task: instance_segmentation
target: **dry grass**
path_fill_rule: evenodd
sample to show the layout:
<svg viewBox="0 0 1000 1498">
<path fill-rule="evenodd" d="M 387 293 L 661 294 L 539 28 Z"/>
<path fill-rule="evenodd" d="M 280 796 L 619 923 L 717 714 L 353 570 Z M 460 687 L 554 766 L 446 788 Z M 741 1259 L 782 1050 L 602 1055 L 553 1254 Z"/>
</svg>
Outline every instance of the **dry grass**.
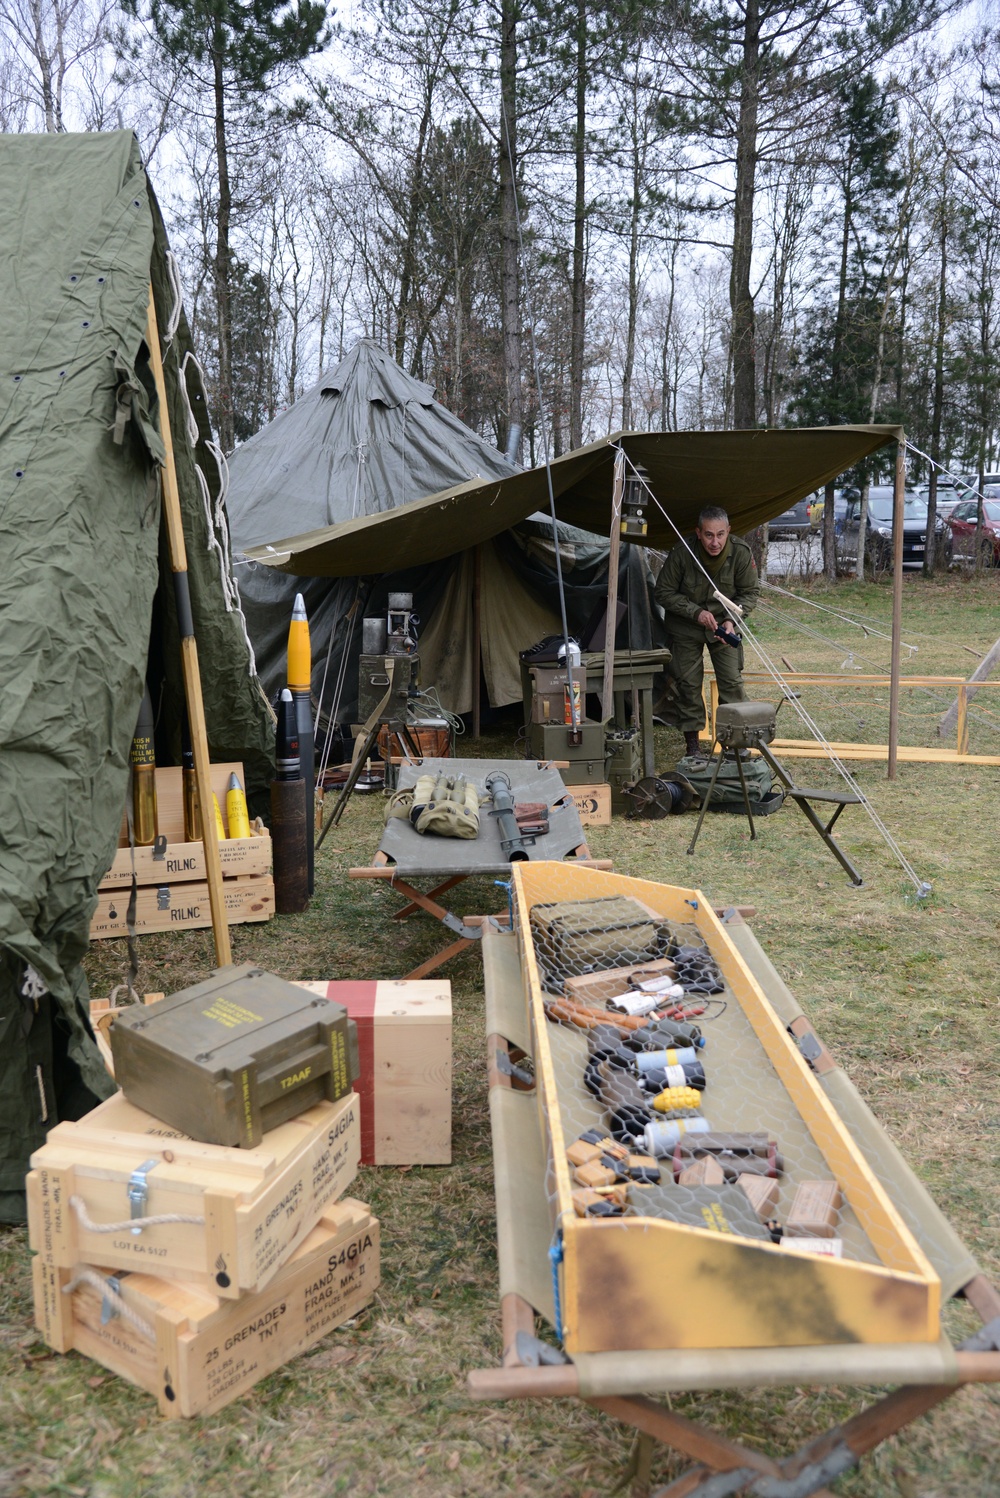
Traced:
<svg viewBox="0 0 1000 1498">
<path fill-rule="evenodd" d="M 491 1162 L 483 1055 L 481 970 L 472 953 L 449 965 L 455 1005 L 454 1161 L 450 1169 L 364 1170 L 355 1188 L 383 1220 L 383 1285 L 370 1311 L 217 1416 L 176 1426 L 159 1421 L 151 1400 L 79 1357 L 50 1355 L 32 1331 L 27 1248 L 20 1230 L 0 1236 L 0 1372 L 7 1416 L 0 1440 L 0 1494 L 63 1494 L 91 1498 L 189 1498 L 401 1494 L 429 1498 L 516 1493 L 571 1498 L 609 1494 L 622 1471 L 628 1443 L 623 1428 L 578 1403 L 473 1406 L 464 1392 L 466 1370 L 496 1363 L 499 1352 Z M 736 816 L 709 819 L 694 857 L 686 857 L 691 818 L 615 825 L 592 833 L 591 847 L 630 873 L 700 886 L 713 900 L 756 904 L 755 933 L 906 1154 L 991 1275 L 1000 1277 L 998 1035 L 996 834 L 998 769 L 905 767 L 891 785 L 880 766 L 857 773 L 933 894 L 922 906 L 912 903 L 906 881 L 857 808 L 842 818 L 844 844 L 866 874 L 866 888 L 854 891 L 801 818 L 789 809 L 761 824 L 756 844 Z M 377 885 L 348 883 L 343 869 L 370 856 L 377 840 L 381 803 L 356 799 L 320 859 L 317 897 L 307 915 L 234 930 L 235 961 L 252 958 L 291 978 L 393 976 L 441 945 L 439 928 L 424 918 L 401 925 L 386 920 L 396 901 Z M 836 1485 L 851 1498 L 991 1498 L 1000 1491 L 996 1394 L 980 1387 L 963 1391 Z M 921 646 L 909 669 L 961 673 L 975 663 L 959 646 L 988 647 L 997 633 L 997 582 L 957 578 L 930 586 L 907 579 L 906 634 Z M 765 1450 L 783 1452 L 858 1407 L 858 1390 L 789 1390 L 676 1398 L 673 1405 Z M 141 987 L 171 991 L 204 974 L 211 962 L 211 942 L 203 932 L 143 939 Z M 800 669 L 838 669 L 841 658 L 771 616 L 761 629 L 769 650 L 787 654 Z M 833 595 L 816 583 L 810 596 L 882 622 L 889 618 L 888 588 L 842 585 Z M 95 946 L 87 962 L 95 993 L 124 978 L 123 942 Z M 464 886 L 455 907 L 470 911 L 499 896 L 490 886 Z M 666 767 L 680 749 L 676 733 L 658 733 L 657 763 Z M 846 738 L 850 718 L 825 703 L 826 731 Z M 662 1482 L 685 1466 L 661 1450 L 653 1474 Z M 948 1314 L 956 1336 L 974 1324 L 960 1307 Z M 510 738 L 493 736 L 481 752 L 510 755 Z M 829 620 L 817 627 L 845 641 L 847 629 Z M 884 664 L 887 650 L 868 641 L 867 652 Z M 813 628 L 819 617 L 786 603 Z"/>
</svg>

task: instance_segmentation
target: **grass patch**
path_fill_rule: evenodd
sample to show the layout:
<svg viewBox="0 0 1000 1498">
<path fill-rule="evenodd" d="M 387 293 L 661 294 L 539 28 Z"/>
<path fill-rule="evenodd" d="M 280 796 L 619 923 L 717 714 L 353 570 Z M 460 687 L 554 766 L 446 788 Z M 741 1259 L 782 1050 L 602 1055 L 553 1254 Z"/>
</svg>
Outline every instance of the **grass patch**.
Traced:
<svg viewBox="0 0 1000 1498">
<path fill-rule="evenodd" d="M 465 1396 L 465 1371 L 497 1362 L 500 1346 L 480 962 L 472 951 L 449 965 L 455 1012 L 454 1163 L 449 1169 L 362 1170 L 353 1193 L 370 1202 L 383 1223 L 383 1285 L 370 1310 L 220 1414 L 195 1422 L 165 1425 L 150 1399 L 80 1357 L 51 1355 L 32 1331 L 29 1256 L 22 1230 L 0 1231 L 0 1380 L 7 1414 L 0 1437 L 0 1494 L 178 1498 L 403 1494 L 419 1498 L 520 1494 L 575 1498 L 608 1494 L 621 1475 L 628 1443 L 622 1427 L 573 1401 L 476 1407 Z M 996 825 L 1000 769 L 903 765 L 891 784 L 882 765 L 859 765 L 857 775 L 933 895 L 920 904 L 862 811 L 849 807 L 839 825 L 845 847 L 867 878 L 857 891 L 792 808 L 761 822 L 756 843 L 739 817 L 709 817 L 693 858 L 685 853 L 694 821 L 689 817 L 592 829 L 590 846 L 626 873 L 701 887 L 712 901 L 756 904 L 755 934 L 909 1160 L 994 1280 L 1000 1276 L 1000 1092 L 1000 994 L 995 973 L 998 923 Z M 403 924 L 388 920 L 399 901 L 377 884 L 348 882 L 346 868 L 371 858 L 381 825 L 382 800 L 355 798 L 318 860 L 316 897 L 308 914 L 233 930 L 234 961 L 254 960 L 289 978 L 386 977 L 402 974 L 443 944 L 441 928 L 422 915 Z M 967 1388 L 835 1485 L 849 1498 L 992 1498 L 1000 1489 L 996 1392 Z M 904 637 L 920 646 L 907 670 L 964 675 L 997 634 L 997 579 L 905 580 Z M 790 1389 L 675 1397 L 673 1407 L 760 1449 L 782 1453 L 858 1408 L 859 1391 Z M 210 933 L 178 932 L 142 938 L 140 988 L 172 992 L 204 976 L 212 961 Z M 841 657 L 792 626 L 792 616 L 844 643 L 847 627 L 783 599 L 784 616 L 758 615 L 767 649 L 804 669 L 839 669 Z M 808 596 L 881 625 L 889 618 L 889 587 L 814 583 Z M 103 994 L 126 976 L 124 942 L 95 943 L 86 961 L 93 992 Z M 501 908 L 501 893 L 486 880 L 454 891 L 458 911 Z M 848 737 L 853 709 L 812 703 L 830 737 Z M 656 765 L 668 768 L 682 749 L 677 732 L 659 730 Z M 664 1483 L 689 1464 L 660 1449 L 653 1480 Z M 512 754 L 511 739 L 496 735 L 465 751 L 503 757 Z M 965 1306 L 948 1308 L 949 1331 L 961 1337 L 976 1325 Z M 889 647 L 850 632 L 883 667 Z M 819 762 L 807 771 L 811 782 L 833 784 L 832 772 Z"/>
</svg>

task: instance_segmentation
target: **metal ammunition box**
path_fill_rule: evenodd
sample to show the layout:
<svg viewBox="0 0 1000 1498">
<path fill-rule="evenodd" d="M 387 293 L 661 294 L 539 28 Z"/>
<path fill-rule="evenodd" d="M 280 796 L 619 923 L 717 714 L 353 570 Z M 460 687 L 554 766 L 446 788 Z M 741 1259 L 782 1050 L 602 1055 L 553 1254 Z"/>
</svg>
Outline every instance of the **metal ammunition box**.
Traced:
<svg viewBox="0 0 1000 1498">
<path fill-rule="evenodd" d="M 263 1134 L 324 1099 L 336 1101 L 348 1092 L 359 1073 L 356 1026 L 342 1006 L 322 1000 L 252 965 L 223 970 L 207 981 L 154 1004 L 118 1015 L 110 1035 L 116 1079 L 130 1102 L 202 1142 L 246 1148 L 258 1146 Z"/>
<path fill-rule="evenodd" d="M 751 700 L 719 705 L 716 713 L 715 728 L 717 740 L 726 748 L 750 748 L 762 743 L 768 744 L 774 739 L 777 729 L 775 704 Z"/>
<path fill-rule="evenodd" d="M 603 781 L 605 728 L 602 724 L 583 721 L 578 726 L 582 742 L 578 745 L 571 745 L 568 740 L 569 729 L 565 724 L 531 723 L 529 733 L 530 757 L 542 760 L 568 760 L 574 768 L 581 764 L 592 765 L 597 772 L 579 780 L 572 779 L 569 771 L 561 771 L 565 783 L 594 783 Z"/>
<path fill-rule="evenodd" d="M 632 810 L 632 804 L 624 788 L 633 785 L 642 777 L 642 737 L 639 728 L 613 729 L 607 732 L 605 743 L 605 778 L 611 789 L 613 811 L 622 812 Z"/>
<path fill-rule="evenodd" d="M 382 714 L 383 719 L 397 719 L 406 720 L 408 696 L 411 684 L 417 681 L 419 669 L 419 657 L 416 653 L 407 657 L 388 654 L 382 655 L 361 655 L 359 659 L 358 694 L 358 718 L 363 723 L 377 709 L 385 694 L 390 682 L 390 672 L 394 670 L 392 695 Z"/>
</svg>

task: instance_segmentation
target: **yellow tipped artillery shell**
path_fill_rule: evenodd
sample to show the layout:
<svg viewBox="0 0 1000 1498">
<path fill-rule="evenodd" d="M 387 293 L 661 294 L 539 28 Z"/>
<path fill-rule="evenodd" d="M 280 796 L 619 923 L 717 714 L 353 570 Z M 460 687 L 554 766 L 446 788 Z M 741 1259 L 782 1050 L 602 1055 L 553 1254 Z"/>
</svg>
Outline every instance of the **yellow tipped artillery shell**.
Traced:
<svg viewBox="0 0 1000 1498">
<path fill-rule="evenodd" d="M 296 594 L 288 636 L 287 655 L 287 685 L 293 691 L 309 691 L 311 682 L 311 650 L 309 628 L 304 601 L 302 594 Z"/>
<path fill-rule="evenodd" d="M 212 797 L 217 833 L 218 840 L 226 840 L 226 830 L 217 796 L 213 791 Z"/>
<path fill-rule="evenodd" d="M 236 774 L 231 773 L 226 797 L 229 834 L 230 839 L 250 837 L 250 828 L 247 804 L 244 791 Z"/>
<path fill-rule="evenodd" d="M 679 1110 L 700 1108 L 702 1093 L 696 1089 L 684 1087 L 675 1087 L 666 1089 L 653 1099 L 653 1107 L 660 1112 L 670 1112 Z"/>
</svg>

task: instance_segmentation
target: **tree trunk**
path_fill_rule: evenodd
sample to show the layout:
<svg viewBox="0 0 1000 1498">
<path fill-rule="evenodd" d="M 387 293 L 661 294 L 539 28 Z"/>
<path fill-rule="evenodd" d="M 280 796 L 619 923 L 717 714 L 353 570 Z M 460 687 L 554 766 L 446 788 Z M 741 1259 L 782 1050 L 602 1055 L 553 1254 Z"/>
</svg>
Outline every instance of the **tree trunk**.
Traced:
<svg viewBox="0 0 1000 1498">
<path fill-rule="evenodd" d="M 433 81 L 428 79 L 414 156 L 404 235 L 394 356 L 397 363 L 403 365 L 405 357 L 406 339 L 411 292 L 417 269 L 416 263 L 417 232 L 424 199 L 424 168 L 427 136 L 432 117 Z"/>
<path fill-rule="evenodd" d="M 500 212 L 501 222 L 501 305 L 504 373 L 508 424 L 508 434 L 514 426 L 523 427 L 520 299 L 516 185 L 516 74 L 517 52 L 517 0 L 502 0 L 500 54 L 501 123 L 499 153 Z M 519 443 L 513 459 L 520 462 L 521 448 Z"/>
<path fill-rule="evenodd" d="M 218 204 L 216 249 L 214 269 L 217 316 L 218 362 L 218 398 L 217 417 L 219 443 L 224 453 L 230 453 L 234 446 L 234 405 L 232 360 L 231 272 L 230 230 L 232 205 L 227 149 L 223 63 L 226 43 L 217 26 L 212 54 L 213 60 L 215 120 L 215 140 L 218 174 Z"/>
<path fill-rule="evenodd" d="M 835 582 L 837 573 L 836 562 L 835 513 L 835 483 L 831 481 L 825 485 L 822 523 L 823 527 L 823 558 L 824 574 L 827 579 Z"/>
<path fill-rule="evenodd" d="M 943 377 L 946 323 L 946 286 L 948 265 L 947 248 L 948 224 L 947 179 L 945 168 L 942 173 L 942 190 L 939 206 L 939 245 L 940 253 L 931 440 L 930 445 L 931 469 L 929 477 L 927 520 L 924 565 L 926 575 L 933 576 L 935 569 L 935 529 L 937 510 L 938 465 L 940 461 L 944 389 Z"/>
<path fill-rule="evenodd" d="M 575 164 L 574 228 L 572 259 L 572 294 L 570 372 L 570 442 L 572 449 L 583 445 L 583 384 L 586 296 L 585 232 L 586 226 L 586 101 L 587 79 L 587 15 L 586 0 L 576 0 L 576 59 L 574 144 Z"/>
<path fill-rule="evenodd" d="M 755 320 L 750 281 L 753 244 L 753 224 L 758 116 L 760 18 L 758 0 L 746 0 L 741 77 L 741 90 L 736 149 L 736 170 L 730 298 L 732 320 L 731 345 L 733 380 L 733 423 L 736 428 L 753 428 L 756 422 Z"/>
</svg>

